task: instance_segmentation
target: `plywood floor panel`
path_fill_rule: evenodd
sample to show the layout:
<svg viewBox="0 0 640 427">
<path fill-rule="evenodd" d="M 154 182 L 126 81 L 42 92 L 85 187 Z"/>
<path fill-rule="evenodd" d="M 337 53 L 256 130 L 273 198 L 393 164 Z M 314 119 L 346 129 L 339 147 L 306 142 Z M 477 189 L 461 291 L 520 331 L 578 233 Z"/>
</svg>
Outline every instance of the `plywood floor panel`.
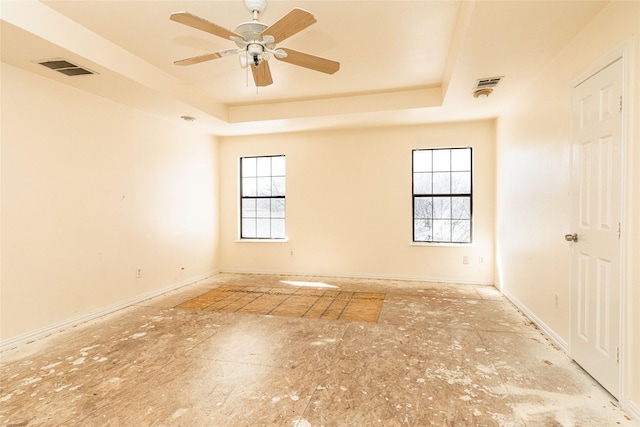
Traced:
<svg viewBox="0 0 640 427">
<path fill-rule="evenodd" d="M 179 304 L 177 308 L 218 312 L 243 313 L 262 315 L 267 315 L 367 322 L 377 322 L 385 297 L 383 293 L 334 291 L 302 288 L 258 287 L 249 287 L 229 285 L 225 285 Z"/>
</svg>

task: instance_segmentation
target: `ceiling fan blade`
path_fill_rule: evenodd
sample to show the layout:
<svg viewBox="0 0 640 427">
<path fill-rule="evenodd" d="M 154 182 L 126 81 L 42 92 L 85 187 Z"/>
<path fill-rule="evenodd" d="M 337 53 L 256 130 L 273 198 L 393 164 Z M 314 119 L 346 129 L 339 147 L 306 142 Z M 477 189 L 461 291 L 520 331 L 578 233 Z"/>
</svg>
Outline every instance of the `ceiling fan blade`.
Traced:
<svg viewBox="0 0 640 427">
<path fill-rule="evenodd" d="M 329 74 L 332 74 L 338 71 L 340 67 L 340 63 L 335 61 L 312 55 L 286 48 L 281 49 L 286 52 L 287 56 L 282 58 L 275 57 L 281 61 L 313 70 Z"/>
<path fill-rule="evenodd" d="M 203 62 L 237 54 L 239 50 L 237 49 L 227 49 L 220 51 L 216 52 L 202 55 L 181 60 L 175 61 L 174 60 L 174 64 L 181 66 L 191 65 Z"/>
<path fill-rule="evenodd" d="M 257 87 L 262 87 L 267 86 L 272 84 L 273 82 L 269 66 L 267 61 L 262 61 L 258 66 L 250 65 L 255 83 Z"/>
<path fill-rule="evenodd" d="M 238 37 L 243 40 L 245 40 L 243 36 L 197 16 L 186 12 L 175 12 L 170 15 L 170 20 L 195 28 L 226 39 L 230 39 L 232 37 Z"/>
<path fill-rule="evenodd" d="M 305 10 L 297 8 L 295 8 L 262 32 L 262 36 L 268 35 L 273 36 L 276 42 L 280 42 L 293 35 L 301 31 L 316 22 L 315 17 L 309 12 Z"/>
</svg>

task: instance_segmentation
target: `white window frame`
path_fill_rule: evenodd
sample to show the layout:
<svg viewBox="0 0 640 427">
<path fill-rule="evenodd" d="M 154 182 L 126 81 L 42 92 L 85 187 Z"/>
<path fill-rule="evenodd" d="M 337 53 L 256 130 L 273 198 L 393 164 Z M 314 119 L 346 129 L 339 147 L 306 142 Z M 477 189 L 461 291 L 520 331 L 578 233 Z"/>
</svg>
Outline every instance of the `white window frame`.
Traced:
<svg viewBox="0 0 640 427">
<path fill-rule="evenodd" d="M 239 190 L 239 241 L 266 242 L 282 242 L 287 240 L 286 233 L 286 159 L 285 155 L 268 155 L 244 156 L 239 158 L 239 177 L 240 181 Z"/>
<path fill-rule="evenodd" d="M 473 147 L 446 147 L 444 148 L 428 148 L 412 150 L 412 244 L 419 245 L 473 245 Z M 434 161 L 435 154 L 442 158 L 446 158 L 448 153 L 448 166 L 442 166 L 443 162 Z M 452 156 L 457 149 L 460 154 L 468 150 L 468 166 L 464 156 Z M 460 216 L 456 217 L 455 211 L 464 213 Z M 463 162 L 456 162 L 457 158 L 463 159 Z M 416 153 L 421 153 L 421 158 L 417 158 Z M 468 237 L 462 240 L 461 236 Z"/>
</svg>

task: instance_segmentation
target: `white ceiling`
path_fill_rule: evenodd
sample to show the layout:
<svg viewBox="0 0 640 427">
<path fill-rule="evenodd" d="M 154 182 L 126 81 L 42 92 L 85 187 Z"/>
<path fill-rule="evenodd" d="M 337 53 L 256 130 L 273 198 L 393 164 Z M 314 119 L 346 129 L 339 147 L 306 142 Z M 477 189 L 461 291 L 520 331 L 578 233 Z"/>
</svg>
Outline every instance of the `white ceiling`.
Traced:
<svg viewBox="0 0 640 427">
<path fill-rule="evenodd" d="M 270 0 L 259 21 L 270 25 L 296 6 L 312 12 L 317 22 L 279 45 L 341 62 L 340 71 L 330 76 L 273 59 L 269 60 L 274 84 L 257 90 L 249 73 L 240 67 L 237 57 L 228 57 L 185 67 L 175 66 L 172 61 L 234 47 L 233 42 L 168 20 L 172 12 L 187 11 L 233 31 L 238 24 L 252 19 L 242 0 L 224 1 L 90 0 L 78 1 L 1 1 L 1 61 L 177 122 L 182 114 L 198 118 L 188 125 L 219 135 L 249 134 L 312 129 L 461 120 L 495 117 L 608 2 L 592 1 L 506 1 L 432 0 L 416 1 L 317 0 L 293 1 Z M 62 57 L 99 73 L 91 76 L 67 77 L 35 63 L 39 60 Z M 504 75 L 504 79 L 488 99 L 474 99 L 472 95 L 477 79 Z"/>
</svg>

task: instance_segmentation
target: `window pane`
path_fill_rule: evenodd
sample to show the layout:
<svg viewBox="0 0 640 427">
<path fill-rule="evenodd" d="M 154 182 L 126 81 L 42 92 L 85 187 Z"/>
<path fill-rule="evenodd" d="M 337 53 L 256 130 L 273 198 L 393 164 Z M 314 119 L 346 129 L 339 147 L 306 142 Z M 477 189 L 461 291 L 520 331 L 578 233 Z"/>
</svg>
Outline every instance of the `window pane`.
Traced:
<svg viewBox="0 0 640 427">
<path fill-rule="evenodd" d="M 257 160 L 257 176 L 265 177 L 266 176 L 271 176 L 271 157 L 258 157 Z"/>
<path fill-rule="evenodd" d="M 447 242 L 451 241 L 451 220 L 433 220 L 433 240 L 439 242 Z"/>
<path fill-rule="evenodd" d="M 447 197 L 433 197 L 433 219 L 451 219 L 451 198 Z"/>
<path fill-rule="evenodd" d="M 432 173 L 415 173 L 413 178 L 414 188 L 414 194 L 432 194 Z"/>
<path fill-rule="evenodd" d="M 255 215 L 259 218 L 269 218 L 271 213 L 271 199 L 257 199 L 257 206 L 256 211 L 257 209 L 257 215 Z"/>
<path fill-rule="evenodd" d="M 451 171 L 471 171 L 471 148 L 465 148 L 463 149 L 455 149 L 451 150 Z"/>
<path fill-rule="evenodd" d="M 469 194 L 471 191 L 471 172 L 453 172 L 451 175 L 451 194 Z"/>
<path fill-rule="evenodd" d="M 471 242 L 470 224 L 470 220 L 453 220 L 452 223 L 452 233 L 451 240 L 452 242 L 465 243 Z"/>
<path fill-rule="evenodd" d="M 414 150 L 413 153 L 413 172 L 427 172 L 432 170 L 432 150 Z"/>
<path fill-rule="evenodd" d="M 242 233 L 241 237 L 244 238 L 255 238 L 256 236 L 256 220 L 254 219 L 250 219 L 244 218 L 242 221 Z"/>
<path fill-rule="evenodd" d="M 271 228 L 270 226 L 271 220 L 267 218 L 268 219 L 257 219 L 256 222 L 257 226 L 256 233 L 256 237 L 259 238 L 270 238 L 271 236 Z"/>
<path fill-rule="evenodd" d="M 433 150 L 433 171 L 450 171 L 451 163 L 450 150 L 446 149 L 441 149 L 437 150 Z"/>
<path fill-rule="evenodd" d="M 470 197 L 454 197 L 451 201 L 452 206 L 451 209 L 451 215 L 452 219 L 470 219 L 471 215 L 470 214 Z"/>
<path fill-rule="evenodd" d="M 433 194 L 451 194 L 451 183 L 450 181 L 451 177 L 449 172 L 441 172 L 437 173 L 433 173 Z"/>
<path fill-rule="evenodd" d="M 428 197 L 416 197 L 414 200 L 414 217 L 417 219 L 431 219 L 433 215 L 433 211 L 432 198 Z"/>
<path fill-rule="evenodd" d="M 256 199 L 243 199 L 242 202 L 242 216 L 243 218 L 250 217 L 255 217 L 256 215 Z"/>
<path fill-rule="evenodd" d="M 242 196 L 245 197 L 253 197 L 257 195 L 256 179 L 254 178 L 243 178 L 242 181 Z"/>
<path fill-rule="evenodd" d="M 242 158 L 242 177 L 252 177 L 256 176 L 256 158 L 254 157 L 245 157 L 247 158 Z"/>
<path fill-rule="evenodd" d="M 284 196 L 285 194 L 285 177 L 274 177 L 271 182 L 272 186 L 271 193 L 272 196 Z"/>
<path fill-rule="evenodd" d="M 271 171 L 273 176 L 285 176 L 285 157 L 283 156 L 277 156 L 272 158 L 272 171 Z"/>
<path fill-rule="evenodd" d="M 257 196 L 264 197 L 272 196 L 271 195 L 271 178 L 269 177 L 261 177 L 256 179 L 257 181 Z"/>
<path fill-rule="evenodd" d="M 276 239 L 282 239 L 286 237 L 285 234 L 285 220 L 283 219 L 272 219 L 271 222 L 271 238 Z"/>
<path fill-rule="evenodd" d="M 271 199 L 271 218 L 285 218 L 285 200 L 283 199 Z"/>
<path fill-rule="evenodd" d="M 432 241 L 432 231 L 431 220 L 414 220 L 414 241 Z"/>
</svg>

